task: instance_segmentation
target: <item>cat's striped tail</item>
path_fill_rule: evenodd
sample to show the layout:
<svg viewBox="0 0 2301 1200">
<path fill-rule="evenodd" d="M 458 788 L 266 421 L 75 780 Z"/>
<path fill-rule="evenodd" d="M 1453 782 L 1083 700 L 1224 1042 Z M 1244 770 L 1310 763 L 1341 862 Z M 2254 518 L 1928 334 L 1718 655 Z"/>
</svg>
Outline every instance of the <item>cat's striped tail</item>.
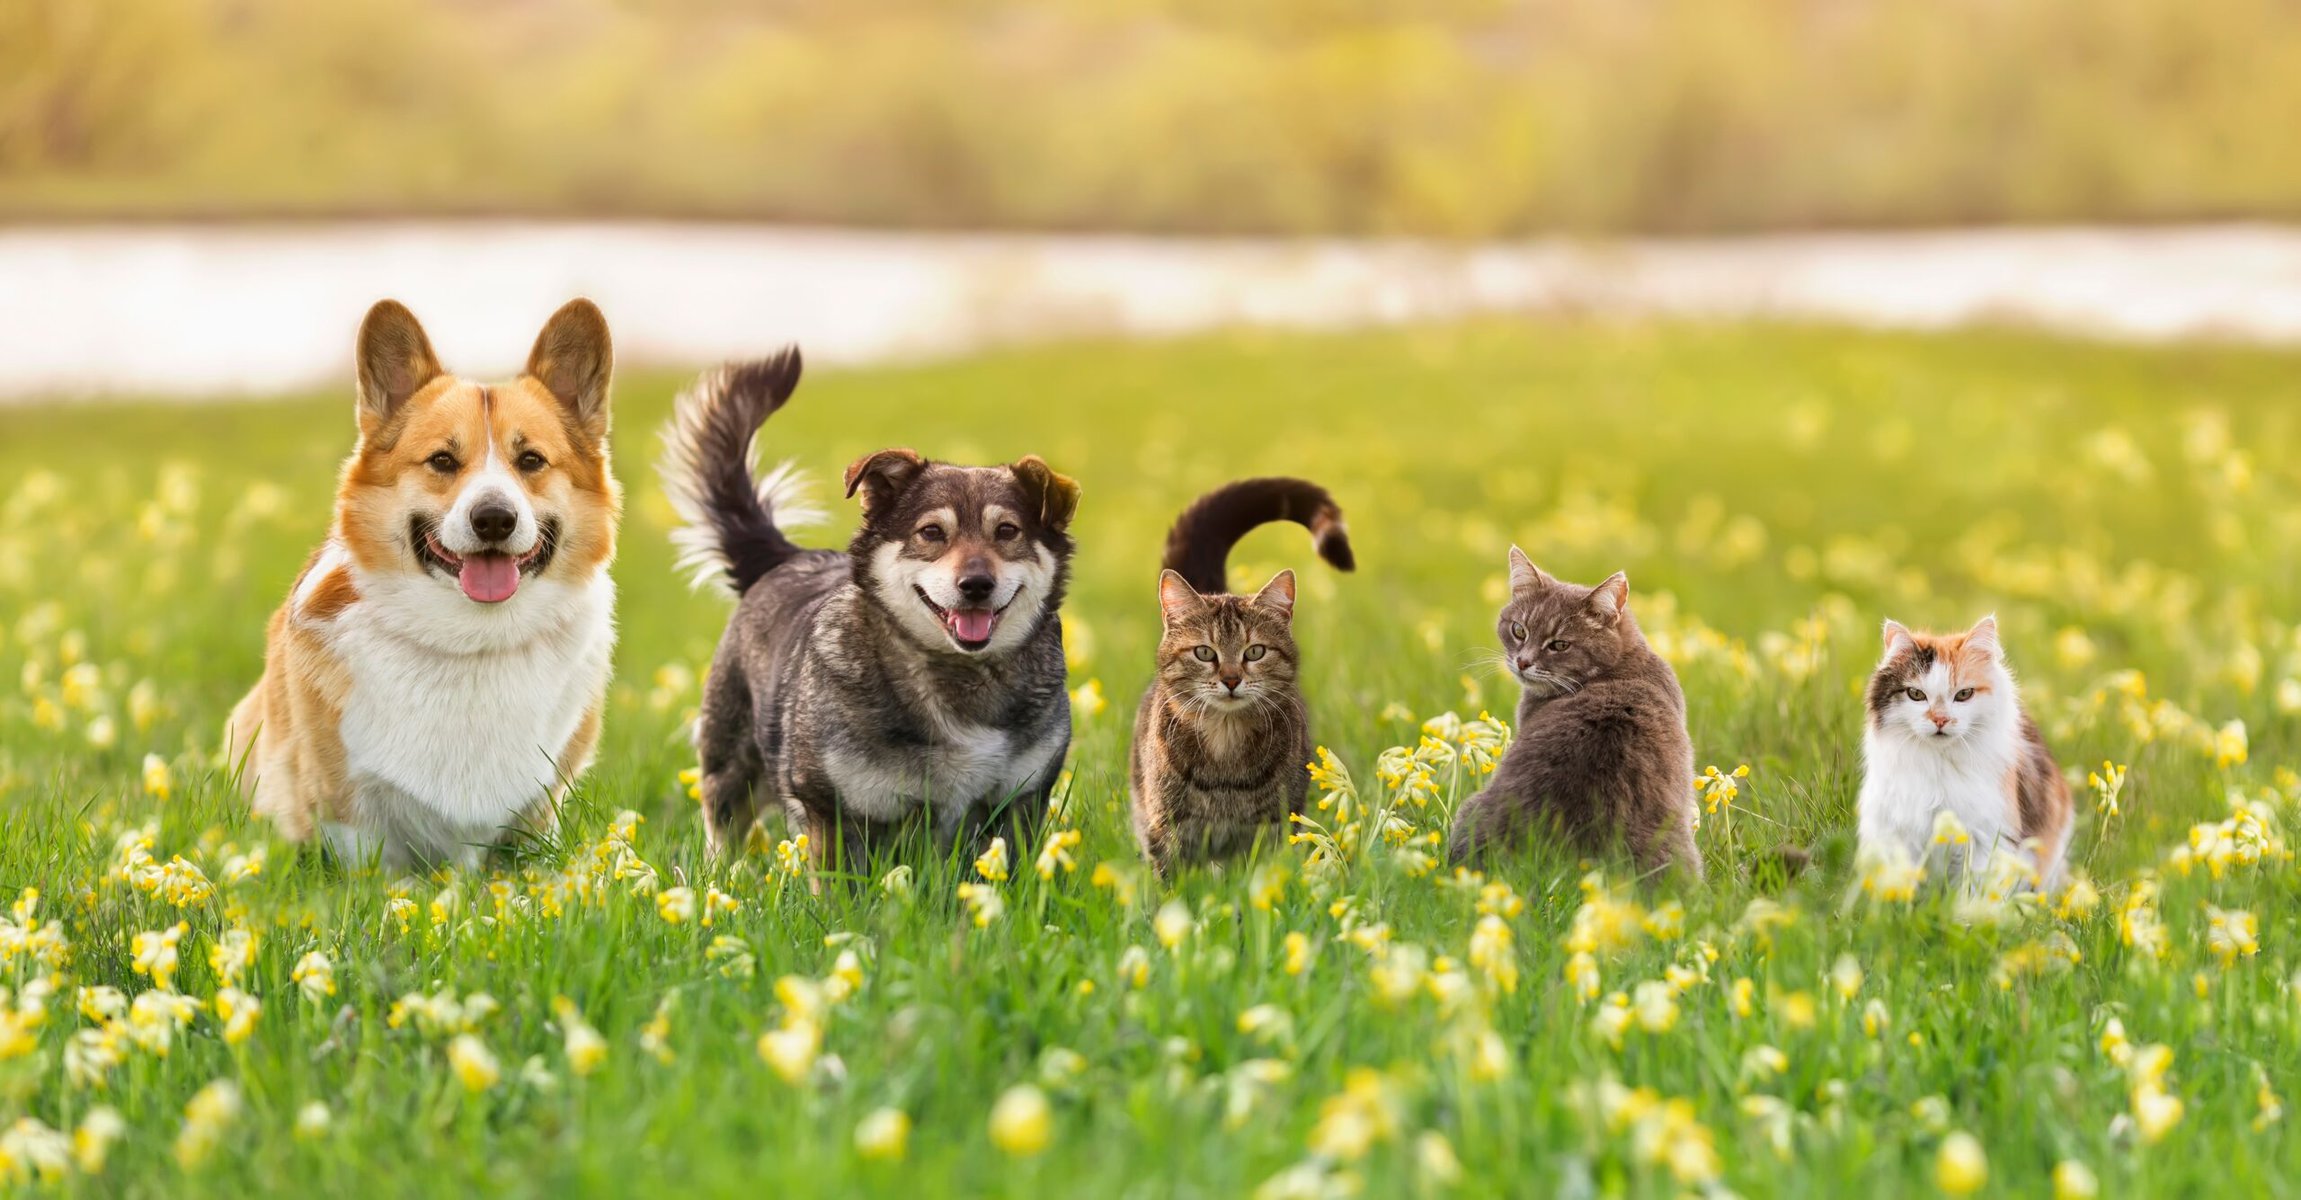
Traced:
<svg viewBox="0 0 2301 1200">
<path fill-rule="evenodd" d="M 1169 533 L 1162 566 L 1175 571 L 1201 595 L 1226 592 L 1227 556 L 1238 541 L 1255 528 L 1274 521 L 1293 521 L 1311 531 L 1317 553 L 1338 570 L 1353 571 L 1356 562 L 1341 511 L 1325 489 L 1305 479 L 1269 477 L 1236 481 L 1205 494 L 1182 513 Z"/>
</svg>

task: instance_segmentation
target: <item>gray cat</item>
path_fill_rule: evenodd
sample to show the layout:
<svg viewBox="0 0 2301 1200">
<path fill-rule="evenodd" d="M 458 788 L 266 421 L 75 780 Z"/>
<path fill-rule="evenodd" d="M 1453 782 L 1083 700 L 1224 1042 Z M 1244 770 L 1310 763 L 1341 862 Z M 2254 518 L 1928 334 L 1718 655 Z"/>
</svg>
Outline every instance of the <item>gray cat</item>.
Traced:
<svg viewBox="0 0 2301 1200">
<path fill-rule="evenodd" d="M 1129 754 L 1133 825 L 1144 855 L 1163 878 L 1180 862 L 1222 857 L 1247 851 L 1258 838 L 1283 846 L 1290 816 L 1303 807 L 1313 747 L 1297 677 L 1299 660 L 1290 625 L 1296 596 L 1293 572 L 1283 570 L 1251 598 L 1225 594 L 1227 554 L 1243 534 L 1266 522 L 1291 519 L 1312 530 L 1319 555 L 1341 570 L 1352 570 L 1354 559 L 1340 511 L 1322 487 L 1300 479 L 1266 478 L 1235 482 L 1205 495 L 1182 514 L 1170 534 L 1159 589 L 1162 618 L 1157 677 L 1141 701 Z"/>
<path fill-rule="evenodd" d="M 1671 668 L 1651 649 L 1627 607 L 1627 577 L 1618 572 L 1594 588 L 1560 582 L 1543 573 L 1514 545 L 1509 556 L 1511 593 L 1497 626 L 1511 671 L 1523 686 L 1516 737 L 1486 788 L 1465 802 L 1453 820 L 1448 855 L 1457 864 L 1552 835 L 1586 851 L 1623 839 L 1641 871 L 1651 875 L 1675 864 L 1700 879 L 1704 867 L 1694 840 L 1693 751 L 1686 729 L 1684 696 Z"/>
</svg>

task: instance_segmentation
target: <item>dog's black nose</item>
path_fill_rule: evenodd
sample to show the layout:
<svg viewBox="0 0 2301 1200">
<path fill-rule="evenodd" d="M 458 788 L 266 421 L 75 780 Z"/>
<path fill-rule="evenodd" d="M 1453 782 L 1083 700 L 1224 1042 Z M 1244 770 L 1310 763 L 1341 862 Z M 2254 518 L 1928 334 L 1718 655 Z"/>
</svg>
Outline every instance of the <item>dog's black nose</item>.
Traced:
<svg viewBox="0 0 2301 1200">
<path fill-rule="evenodd" d="M 496 542 L 509 538 L 517 527 L 518 516 L 515 510 L 508 505 L 498 502 L 485 502 L 474 508 L 471 515 L 471 523 L 475 535 L 483 541 Z"/>
<path fill-rule="evenodd" d="M 979 604 L 989 600 L 993 593 L 996 581 L 994 576 L 987 574 L 970 574 L 958 579 L 956 585 L 959 594 L 967 602 Z"/>
</svg>

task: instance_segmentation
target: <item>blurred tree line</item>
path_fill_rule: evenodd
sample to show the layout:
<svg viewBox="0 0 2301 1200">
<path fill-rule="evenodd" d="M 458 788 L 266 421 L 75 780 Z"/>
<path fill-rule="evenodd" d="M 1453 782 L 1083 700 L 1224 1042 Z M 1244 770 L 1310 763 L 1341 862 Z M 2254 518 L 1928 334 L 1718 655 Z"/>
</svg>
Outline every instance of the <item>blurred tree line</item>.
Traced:
<svg viewBox="0 0 2301 1200">
<path fill-rule="evenodd" d="M 906 226 L 1484 235 L 1560 229 L 1681 231 L 1993 221 L 2145 220 L 2301 214 L 2301 3 L 2288 0 L 607 0 L 0 0 L 0 215 L 627 214 Z"/>
</svg>

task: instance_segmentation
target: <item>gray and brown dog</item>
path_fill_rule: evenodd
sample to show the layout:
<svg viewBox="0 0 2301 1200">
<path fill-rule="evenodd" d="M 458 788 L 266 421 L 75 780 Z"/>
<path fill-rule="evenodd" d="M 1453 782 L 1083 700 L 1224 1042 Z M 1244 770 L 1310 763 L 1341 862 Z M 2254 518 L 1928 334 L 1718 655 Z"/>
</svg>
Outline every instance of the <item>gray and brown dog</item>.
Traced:
<svg viewBox="0 0 2301 1200">
<path fill-rule="evenodd" d="M 968 467 L 930 461 L 907 449 L 880 450 L 851 465 L 845 478 L 847 496 L 862 496 L 863 522 L 845 552 L 800 549 L 776 526 L 776 509 L 789 506 L 787 470 L 755 480 L 752 447 L 759 425 L 789 398 L 801 373 L 797 351 L 708 374 L 681 397 L 666 437 L 663 481 L 688 526 L 677 535 L 689 561 L 740 596 L 710 669 L 697 735 L 708 840 L 716 853 L 742 842 L 762 797 L 779 801 L 821 861 L 863 868 L 872 849 L 923 819 L 942 852 L 1004 835 L 1017 856 L 1028 852 L 1068 749 L 1070 720 L 1059 610 L 1067 586 L 1078 486 L 1033 455 L 1004 466 Z"/>
</svg>

